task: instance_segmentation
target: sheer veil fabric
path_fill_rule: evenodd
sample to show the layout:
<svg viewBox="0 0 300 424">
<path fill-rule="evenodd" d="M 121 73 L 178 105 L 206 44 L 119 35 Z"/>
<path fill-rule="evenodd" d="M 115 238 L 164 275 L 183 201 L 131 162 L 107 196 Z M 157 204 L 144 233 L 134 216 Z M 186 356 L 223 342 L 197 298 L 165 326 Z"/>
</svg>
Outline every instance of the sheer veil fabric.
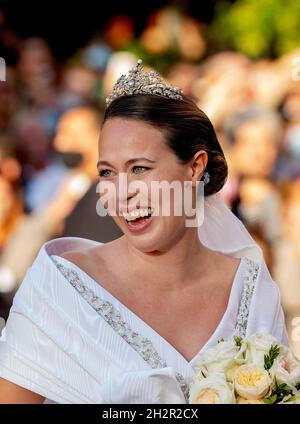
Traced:
<svg viewBox="0 0 300 424">
<path fill-rule="evenodd" d="M 245 256 L 261 264 L 264 261 L 262 251 L 261 249 L 251 236 L 243 224 L 231 211 L 226 205 L 220 195 L 218 193 L 206 197 L 204 203 L 204 217 L 203 224 L 198 229 L 199 237 L 202 243 L 211 249 L 238 258 Z"/>
<path fill-rule="evenodd" d="M 64 237 L 50 240 L 42 246 L 34 262 L 28 269 L 24 279 L 14 298 L 9 317 L 0 337 L 0 376 L 45 397 L 47 402 L 69 403 L 187 403 L 178 378 L 179 370 L 169 364 L 173 355 L 181 367 L 179 371 L 188 384 L 194 375 L 193 364 L 184 361 L 174 349 L 148 328 L 154 350 L 161 343 L 164 347 L 165 358 L 155 367 L 139 353 L 139 348 L 145 352 L 145 345 L 135 349 L 116 328 L 127 328 L 112 318 L 111 321 L 103 319 L 82 295 L 83 287 L 72 285 L 56 265 L 51 256 L 58 255 L 67 250 L 75 250 L 98 244 L 96 241 L 75 237 Z M 271 333 L 283 343 L 288 343 L 278 286 L 273 281 L 267 268 L 261 251 L 244 226 L 233 214 L 217 194 L 205 198 L 204 224 L 199 227 L 199 238 L 208 248 L 239 258 L 247 258 L 258 264 L 258 272 L 247 321 L 247 335 L 257 332 Z M 219 338 L 231 337 L 237 315 L 237 300 L 240 296 L 241 284 L 235 284 L 232 300 L 221 322 L 205 347 L 216 344 Z M 150 348 L 148 356 L 153 355 L 153 364 L 157 358 Z M 139 328 L 143 331 L 143 323 L 140 319 Z M 93 284 L 86 279 L 85 284 Z M 120 305 L 116 301 L 113 306 Z M 119 311 L 122 319 L 123 311 Z"/>
</svg>

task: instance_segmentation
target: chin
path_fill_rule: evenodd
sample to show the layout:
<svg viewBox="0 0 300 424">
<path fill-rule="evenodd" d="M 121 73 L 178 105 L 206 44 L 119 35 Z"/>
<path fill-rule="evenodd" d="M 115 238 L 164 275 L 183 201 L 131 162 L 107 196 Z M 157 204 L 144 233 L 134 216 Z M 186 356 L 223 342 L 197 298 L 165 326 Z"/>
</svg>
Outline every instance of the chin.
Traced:
<svg viewBox="0 0 300 424">
<path fill-rule="evenodd" d="M 145 234 L 144 236 L 140 236 L 140 234 L 137 238 L 136 236 L 132 237 L 132 235 L 126 235 L 127 240 L 129 244 L 130 244 L 136 249 L 142 252 L 147 253 L 155 252 L 160 250 L 162 238 L 157 236 L 155 237 L 151 237 Z"/>
<path fill-rule="evenodd" d="M 146 234 L 137 236 L 133 236 L 130 234 L 126 234 L 127 241 L 136 249 L 144 253 L 150 253 L 158 255 L 169 250 L 174 243 L 174 231 L 176 230 L 170 231 L 170 228 L 169 231 L 153 231 L 152 234 Z"/>
<path fill-rule="evenodd" d="M 148 253 L 160 250 L 162 246 L 162 241 L 166 240 L 166 235 L 164 236 L 162 235 L 165 233 L 158 228 L 150 228 L 146 231 L 142 233 L 132 233 L 126 228 L 124 233 L 128 243 L 132 245 L 136 249 L 144 253 Z"/>
</svg>

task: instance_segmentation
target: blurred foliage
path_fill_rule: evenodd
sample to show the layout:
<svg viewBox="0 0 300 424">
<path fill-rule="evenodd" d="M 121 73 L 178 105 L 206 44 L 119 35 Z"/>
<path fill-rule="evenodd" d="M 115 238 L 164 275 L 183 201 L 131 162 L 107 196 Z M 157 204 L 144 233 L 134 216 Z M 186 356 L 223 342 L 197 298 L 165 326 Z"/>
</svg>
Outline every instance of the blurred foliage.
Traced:
<svg viewBox="0 0 300 424">
<path fill-rule="evenodd" d="M 221 1 L 217 3 L 215 17 L 211 27 L 210 34 L 211 42 L 216 45 L 219 49 L 233 49 L 241 52 L 254 59 L 264 56 L 275 57 L 290 51 L 299 46 L 300 42 L 300 0 L 238 0 L 232 4 L 227 1 Z"/>
</svg>

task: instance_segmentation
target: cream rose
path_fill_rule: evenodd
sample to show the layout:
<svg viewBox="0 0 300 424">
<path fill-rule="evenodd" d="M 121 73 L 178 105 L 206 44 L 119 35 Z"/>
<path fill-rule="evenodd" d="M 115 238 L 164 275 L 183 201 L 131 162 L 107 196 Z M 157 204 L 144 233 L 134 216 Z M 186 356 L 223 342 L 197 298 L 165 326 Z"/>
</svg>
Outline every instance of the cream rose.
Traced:
<svg viewBox="0 0 300 424">
<path fill-rule="evenodd" d="M 190 394 L 189 403 L 196 404 L 229 404 L 236 403 L 233 388 L 226 382 L 225 378 L 216 375 L 214 376 L 208 377 L 201 380 L 195 380 L 190 389 Z"/>
<path fill-rule="evenodd" d="M 251 400 L 260 399 L 264 397 L 270 390 L 273 381 L 268 372 L 261 367 L 259 367 L 255 364 L 245 364 L 247 365 L 242 365 L 236 370 L 234 378 L 234 387 L 237 394 L 246 399 Z"/>
</svg>

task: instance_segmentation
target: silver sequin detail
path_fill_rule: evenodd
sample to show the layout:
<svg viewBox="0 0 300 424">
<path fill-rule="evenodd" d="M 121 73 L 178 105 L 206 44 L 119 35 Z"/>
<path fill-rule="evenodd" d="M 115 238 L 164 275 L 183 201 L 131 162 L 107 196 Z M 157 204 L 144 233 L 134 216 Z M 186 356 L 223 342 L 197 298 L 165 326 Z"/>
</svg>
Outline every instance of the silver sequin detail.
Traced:
<svg viewBox="0 0 300 424">
<path fill-rule="evenodd" d="M 246 335 L 247 326 L 250 307 L 252 297 L 259 270 L 259 265 L 255 262 L 248 258 L 244 258 L 247 264 L 247 268 L 244 280 L 243 290 L 240 302 L 237 318 L 235 329 L 235 335 L 244 338 Z"/>
<path fill-rule="evenodd" d="M 126 322 L 122 320 L 120 313 L 115 309 L 111 302 L 103 300 L 90 289 L 83 284 L 76 271 L 72 270 L 58 262 L 56 258 L 52 258 L 58 269 L 60 269 L 63 275 L 80 294 L 93 308 L 127 343 L 153 368 L 163 368 L 167 367 L 166 361 L 159 356 L 150 339 L 142 336 L 138 333 L 132 330 Z M 189 397 L 189 387 L 184 378 L 180 373 L 176 373 L 176 378 L 185 397 L 187 404 Z"/>
</svg>

